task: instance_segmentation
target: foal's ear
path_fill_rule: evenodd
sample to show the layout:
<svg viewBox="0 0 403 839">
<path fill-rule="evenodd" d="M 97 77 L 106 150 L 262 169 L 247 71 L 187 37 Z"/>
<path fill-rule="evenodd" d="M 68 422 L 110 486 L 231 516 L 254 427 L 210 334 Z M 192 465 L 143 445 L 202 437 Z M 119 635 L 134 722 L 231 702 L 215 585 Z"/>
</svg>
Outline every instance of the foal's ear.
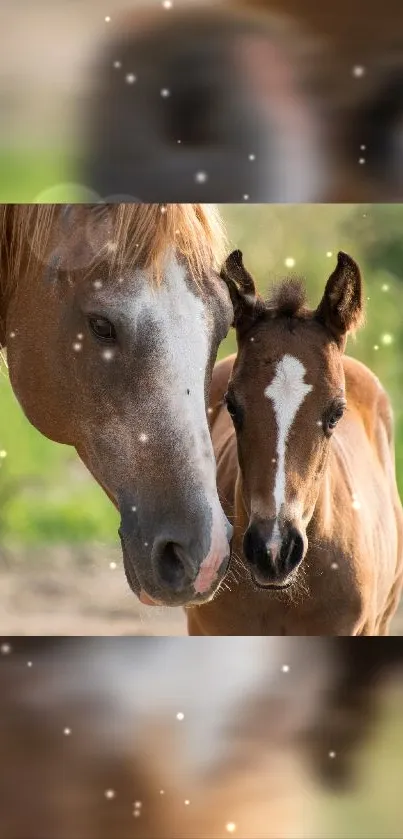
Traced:
<svg viewBox="0 0 403 839">
<path fill-rule="evenodd" d="M 239 250 L 235 250 L 228 257 L 221 271 L 220 275 L 227 285 L 233 306 L 234 310 L 234 316 L 233 325 L 238 331 L 242 331 L 246 328 L 252 325 L 254 320 L 265 310 L 264 302 L 258 294 L 256 288 L 253 278 L 246 269 L 243 263 L 243 253 Z"/>
<path fill-rule="evenodd" d="M 328 280 L 323 297 L 316 312 L 316 317 L 332 334 L 340 346 L 344 348 L 348 333 L 356 331 L 362 325 L 364 317 L 363 286 L 359 267 L 350 256 L 343 252 L 339 252 L 336 267 Z"/>
</svg>

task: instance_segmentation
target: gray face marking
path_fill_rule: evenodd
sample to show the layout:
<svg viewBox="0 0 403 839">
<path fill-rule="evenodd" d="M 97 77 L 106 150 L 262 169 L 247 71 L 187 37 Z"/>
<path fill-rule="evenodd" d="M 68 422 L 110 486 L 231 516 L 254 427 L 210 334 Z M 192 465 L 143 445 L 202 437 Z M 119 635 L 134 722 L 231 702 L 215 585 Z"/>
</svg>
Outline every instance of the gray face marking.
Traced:
<svg viewBox="0 0 403 839">
<path fill-rule="evenodd" d="M 127 315 L 134 335 L 146 312 L 152 318 L 152 327 L 158 336 L 160 351 L 155 357 L 155 365 L 161 367 L 158 371 L 160 404 L 154 410 L 164 412 L 164 424 L 171 422 L 174 427 L 183 429 L 177 436 L 178 446 L 188 448 L 193 467 L 200 476 L 204 486 L 215 494 L 215 469 L 213 451 L 208 430 L 205 402 L 205 380 L 210 353 L 211 329 L 207 318 L 203 301 L 190 289 L 186 280 L 186 269 L 173 256 L 168 261 L 163 280 L 159 288 L 153 288 L 144 274 L 140 293 L 126 303 Z M 205 458 L 206 447 L 209 457 Z"/>
</svg>

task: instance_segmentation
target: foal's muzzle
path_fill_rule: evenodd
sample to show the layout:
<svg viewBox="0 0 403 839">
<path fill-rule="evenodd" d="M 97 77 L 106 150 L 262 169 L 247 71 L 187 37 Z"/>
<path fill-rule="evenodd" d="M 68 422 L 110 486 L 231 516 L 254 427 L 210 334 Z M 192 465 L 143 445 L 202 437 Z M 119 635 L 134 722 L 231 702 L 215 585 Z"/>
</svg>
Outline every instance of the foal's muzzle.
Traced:
<svg viewBox="0 0 403 839">
<path fill-rule="evenodd" d="M 251 572 L 253 580 L 259 587 L 278 589 L 286 588 L 292 584 L 295 572 L 304 557 L 305 545 L 303 534 L 293 525 L 285 524 L 279 533 L 276 520 L 252 521 L 245 534 L 243 544 L 243 551 Z"/>
</svg>

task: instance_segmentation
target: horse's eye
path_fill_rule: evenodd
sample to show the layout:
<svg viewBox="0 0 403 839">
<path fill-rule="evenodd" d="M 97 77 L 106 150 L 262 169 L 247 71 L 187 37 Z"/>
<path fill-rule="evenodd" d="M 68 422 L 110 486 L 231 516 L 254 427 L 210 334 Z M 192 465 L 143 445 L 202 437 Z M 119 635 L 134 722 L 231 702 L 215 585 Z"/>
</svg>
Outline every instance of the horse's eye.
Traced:
<svg viewBox="0 0 403 839">
<path fill-rule="evenodd" d="M 105 318 L 92 316 L 88 320 L 90 328 L 95 337 L 100 341 L 110 343 L 114 343 L 116 340 L 116 332 L 112 323 Z"/>
<path fill-rule="evenodd" d="M 332 432 L 338 423 L 344 415 L 345 405 L 341 403 L 337 403 L 331 407 L 326 416 L 324 420 L 324 430 L 328 433 Z"/>
<path fill-rule="evenodd" d="M 233 421 L 235 427 L 239 430 L 242 422 L 242 412 L 233 395 L 227 392 L 224 397 L 224 401 L 226 405 L 228 411 Z"/>
</svg>

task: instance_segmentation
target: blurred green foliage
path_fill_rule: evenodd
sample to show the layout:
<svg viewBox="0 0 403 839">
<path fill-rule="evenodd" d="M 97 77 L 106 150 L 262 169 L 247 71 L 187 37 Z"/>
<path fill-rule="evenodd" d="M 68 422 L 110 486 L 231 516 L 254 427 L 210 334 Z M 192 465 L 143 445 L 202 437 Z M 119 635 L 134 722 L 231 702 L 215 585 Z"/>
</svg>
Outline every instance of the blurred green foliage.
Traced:
<svg viewBox="0 0 403 839">
<path fill-rule="evenodd" d="M 77 190 L 69 185 L 74 177 L 75 168 L 74 163 L 61 151 L 33 150 L 30 154 L 28 150 L 21 151 L 10 149 L 1 149 L 0 154 L 0 203 L 33 203 L 39 201 L 50 201 L 71 202 L 79 199 L 76 194 Z M 62 185 L 63 192 L 57 197 L 41 198 L 41 193 L 52 188 L 56 185 Z"/>
<path fill-rule="evenodd" d="M 326 280 L 334 267 L 338 249 L 346 250 L 359 262 L 364 276 L 367 301 L 367 324 L 355 340 L 349 343 L 348 352 L 366 363 L 379 377 L 393 400 L 396 423 L 397 466 L 400 489 L 403 495 L 403 253 L 402 236 L 403 206 L 309 205 L 239 205 L 222 207 L 231 246 L 243 249 L 245 262 L 264 294 L 275 279 L 292 274 L 305 277 L 311 305 L 319 302 Z M 0 452 L 7 451 L 7 457 L 0 457 L 0 537 L 2 542 L 25 543 L 102 541 L 116 542 L 118 517 L 110 502 L 80 462 L 72 449 L 52 443 L 39 434 L 26 420 L 12 392 L 4 369 L 0 380 Z M 233 331 L 220 348 L 220 358 L 236 350 Z M 293 268 L 286 267 L 285 260 L 296 260 Z"/>
</svg>

